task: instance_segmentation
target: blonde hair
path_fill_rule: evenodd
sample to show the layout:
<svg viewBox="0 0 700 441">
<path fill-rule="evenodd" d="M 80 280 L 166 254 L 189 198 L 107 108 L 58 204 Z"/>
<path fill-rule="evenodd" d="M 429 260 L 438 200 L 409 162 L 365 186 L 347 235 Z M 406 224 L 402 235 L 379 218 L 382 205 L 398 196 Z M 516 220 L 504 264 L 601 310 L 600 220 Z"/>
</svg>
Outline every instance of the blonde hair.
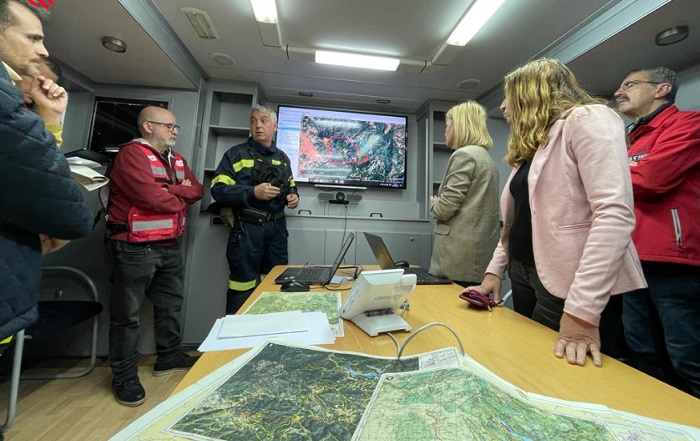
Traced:
<svg viewBox="0 0 700 441">
<path fill-rule="evenodd" d="M 526 160 L 532 159 L 538 148 L 546 145 L 550 128 L 563 112 L 573 107 L 584 105 L 605 103 L 604 100 L 593 97 L 581 87 L 570 69 L 558 60 L 547 58 L 543 58 L 528 62 L 505 76 L 504 91 L 511 129 L 505 161 L 512 165 L 519 164 Z"/>
<path fill-rule="evenodd" d="M 457 148 L 468 145 L 478 145 L 483 147 L 488 150 L 492 147 L 493 141 L 486 127 L 486 111 L 484 107 L 478 103 L 470 100 L 453 107 L 447 112 L 446 117 L 452 120 L 453 124 L 454 143 L 453 147 Z"/>
</svg>

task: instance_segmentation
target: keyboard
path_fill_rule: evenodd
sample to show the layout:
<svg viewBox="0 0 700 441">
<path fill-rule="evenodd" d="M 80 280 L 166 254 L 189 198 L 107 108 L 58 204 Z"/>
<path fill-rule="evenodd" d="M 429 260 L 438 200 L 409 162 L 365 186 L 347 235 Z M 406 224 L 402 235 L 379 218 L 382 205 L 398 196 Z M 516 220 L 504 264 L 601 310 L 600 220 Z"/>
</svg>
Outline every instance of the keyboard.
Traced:
<svg viewBox="0 0 700 441">
<path fill-rule="evenodd" d="M 298 274 L 296 275 L 295 280 L 302 282 L 304 281 L 313 282 L 317 282 L 329 280 L 331 278 L 328 274 L 331 268 L 318 268 L 306 267 L 299 270 Z"/>
<path fill-rule="evenodd" d="M 450 284 L 453 282 L 449 279 L 443 277 L 435 276 L 428 273 L 428 270 L 421 268 L 404 268 L 404 274 L 415 274 L 417 279 L 417 284 L 420 285 Z"/>
</svg>

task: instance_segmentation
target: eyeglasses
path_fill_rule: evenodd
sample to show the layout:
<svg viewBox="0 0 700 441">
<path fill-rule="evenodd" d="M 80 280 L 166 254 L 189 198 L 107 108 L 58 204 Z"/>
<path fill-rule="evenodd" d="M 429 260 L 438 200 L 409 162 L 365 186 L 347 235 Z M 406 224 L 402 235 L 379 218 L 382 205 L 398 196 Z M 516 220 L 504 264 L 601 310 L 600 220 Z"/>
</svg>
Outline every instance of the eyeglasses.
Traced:
<svg viewBox="0 0 700 441">
<path fill-rule="evenodd" d="M 662 84 L 664 83 L 659 82 L 649 81 L 637 80 L 631 80 L 629 81 L 624 83 L 619 87 L 624 91 L 626 91 L 640 83 L 651 84 L 656 84 L 654 85 Z"/>
<path fill-rule="evenodd" d="M 176 124 L 166 123 L 151 121 L 147 121 L 148 123 L 162 125 L 170 132 L 171 132 L 176 129 L 179 131 L 180 130 L 180 126 Z"/>
</svg>

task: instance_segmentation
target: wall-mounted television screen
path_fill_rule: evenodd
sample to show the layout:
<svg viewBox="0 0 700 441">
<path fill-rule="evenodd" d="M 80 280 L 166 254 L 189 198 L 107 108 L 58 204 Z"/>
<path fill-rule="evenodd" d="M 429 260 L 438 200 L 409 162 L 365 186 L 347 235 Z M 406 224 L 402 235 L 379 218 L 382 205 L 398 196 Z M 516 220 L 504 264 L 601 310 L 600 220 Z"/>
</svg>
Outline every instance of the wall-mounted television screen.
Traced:
<svg viewBox="0 0 700 441">
<path fill-rule="evenodd" d="M 297 183 L 310 183 L 320 185 L 373 187 L 406 189 L 406 141 L 407 121 L 406 117 L 344 111 L 285 106 L 278 106 L 278 119 L 277 147 L 286 152 L 290 158 L 294 177 Z"/>
</svg>

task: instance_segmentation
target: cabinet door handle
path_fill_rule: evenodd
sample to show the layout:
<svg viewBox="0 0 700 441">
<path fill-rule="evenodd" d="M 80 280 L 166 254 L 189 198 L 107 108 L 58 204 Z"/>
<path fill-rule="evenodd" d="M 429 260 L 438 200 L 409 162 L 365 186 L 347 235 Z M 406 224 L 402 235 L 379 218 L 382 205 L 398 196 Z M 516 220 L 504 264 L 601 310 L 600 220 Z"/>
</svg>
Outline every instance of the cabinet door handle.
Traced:
<svg viewBox="0 0 700 441">
<path fill-rule="evenodd" d="M 383 218 L 383 214 L 380 212 L 372 212 L 371 214 L 370 212 L 370 217 L 376 217 Z"/>
<path fill-rule="evenodd" d="M 303 213 L 307 213 L 308 215 L 312 215 L 312 214 L 311 210 L 305 209 L 301 209 L 299 210 L 298 210 L 297 214 L 302 215 Z"/>
</svg>

